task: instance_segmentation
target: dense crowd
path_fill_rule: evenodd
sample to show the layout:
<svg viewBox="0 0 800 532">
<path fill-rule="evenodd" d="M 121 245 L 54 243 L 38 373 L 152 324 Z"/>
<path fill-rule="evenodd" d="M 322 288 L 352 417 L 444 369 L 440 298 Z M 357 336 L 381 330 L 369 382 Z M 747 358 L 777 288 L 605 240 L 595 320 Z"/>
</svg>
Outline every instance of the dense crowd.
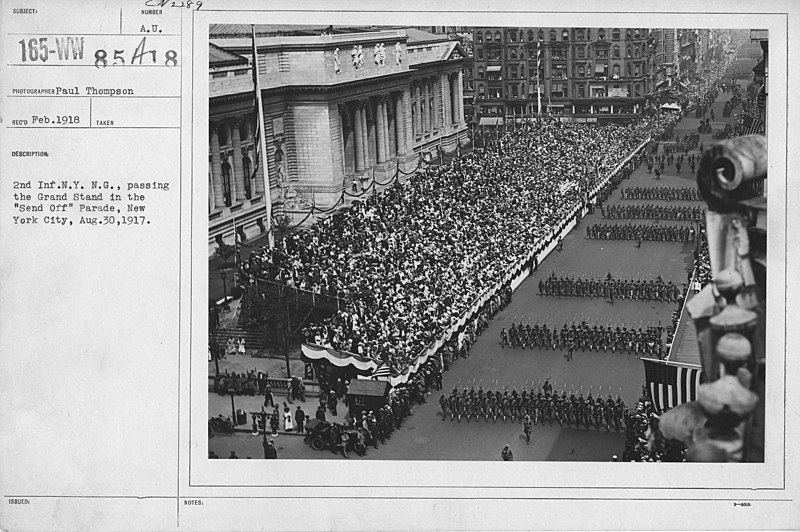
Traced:
<svg viewBox="0 0 800 532">
<path fill-rule="evenodd" d="M 656 204 L 615 204 L 602 207 L 601 212 L 602 218 L 611 219 L 646 219 L 676 221 L 700 221 L 705 219 L 705 210 L 699 207 L 675 206 Z"/>
<path fill-rule="evenodd" d="M 538 286 L 540 296 L 602 297 L 608 299 L 649 300 L 653 301 L 672 302 L 677 301 L 681 294 L 681 289 L 670 280 L 665 282 L 660 275 L 655 279 L 620 279 L 613 277 L 609 272 L 605 278 L 563 277 L 552 273 L 547 279 L 539 281 Z"/>
<path fill-rule="evenodd" d="M 272 250 L 266 248 L 253 252 L 242 269 L 247 274 L 347 299 L 347 305 L 326 323 L 308 329 L 306 340 L 387 363 L 395 373 L 407 367 L 425 347 L 466 311 L 480 295 L 497 284 L 509 269 L 523 260 L 533 250 L 540 250 L 568 223 L 589 190 L 649 135 L 657 136 L 675 123 L 678 117 L 667 115 L 645 118 L 633 124 L 596 127 L 548 119 L 527 124 L 500 137 L 494 150 L 477 149 L 447 165 L 422 170 L 412 179 L 320 221 L 306 231 L 283 238 Z"/>
<path fill-rule="evenodd" d="M 625 409 L 624 403 L 618 395 L 616 401 L 609 394 L 605 400 L 601 397 L 593 398 L 590 391 L 585 399 L 581 391 L 577 396 L 572 391 L 568 397 L 565 390 L 561 395 L 553 392 L 547 381 L 542 388 L 535 393 L 523 389 L 520 394 L 515 387 L 511 391 L 490 389 L 484 392 L 483 388 L 454 388 L 450 395 L 441 394 L 439 400 L 443 420 L 447 419 L 460 421 L 463 417 L 467 421 L 483 419 L 488 422 L 490 417 L 494 423 L 499 419 L 536 425 L 557 422 L 560 426 L 592 428 L 621 431 Z"/>
<path fill-rule="evenodd" d="M 635 187 L 626 187 L 620 189 L 620 195 L 622 200 L 655 200 L 678 201 L 704 201 L 701 196 L 697 187 L 649 187 L 637 186 Z"/>
<path fill-rule="evenodd" d="M 556 326 L 551 327 L 547 324 L 513 323 L 508 329 L 502 328 L 500 335 L 501 347 L 564 350 L 601 351 L 624 352 L 630 354 L 664 357 L 663 330 L 662 325 L 635 328 L 606 325 L 590 325 L 583 321 L 577 325 L 573 322 L 570 326 L 565 323 L 560 329 Z"/>
<path fill-rule="evenodd" d="M 627 436 L 625 447 L 622 457 L 623 462 L 678 462 L 685 461 L 685 448 L 681 445 L 674 444 L 664 438 L 658 429 L 659 416 L 654 410 L 650 402 L 645 388 L 643 387 L 642 395 L 639 399 L 635 410 L 627 410 L 623 413 Z"/>
<path fill-rule="evenodd" d="M 666 242 L 692 242 L 695 237 L 695 229 L 689 225 L 673 225 L 639 224 L 626 223 L 628 224 L 594 224 L 586 226 L 586 238 L 591 239 L 618 240 L 657 241 Z"/>
</svg>

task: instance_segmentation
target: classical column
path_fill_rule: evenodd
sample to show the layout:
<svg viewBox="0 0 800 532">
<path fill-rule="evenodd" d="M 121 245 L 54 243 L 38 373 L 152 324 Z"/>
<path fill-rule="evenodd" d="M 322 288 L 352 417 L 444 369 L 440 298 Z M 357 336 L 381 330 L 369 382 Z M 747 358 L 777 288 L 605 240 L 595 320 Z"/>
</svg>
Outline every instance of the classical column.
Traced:
<svg viewBox="0 0 800 532">
<path fill-rule="evenodd" d="M 430 89 L 428 80 L 426 79 L 423 83 L 423 98 L 422 102 L 423 108 L 423 129 L 425 133 L 429 132 L 431 129 L 430 104 L 429 100 L 430 98 Z"/>
<path fill-rule="evenodd" d="M 396 147 L 396 127 L 395 125 L 396 117 L 393 105 L 393 100 L 391 94 L 386 96 L 386 106 L 385 104 L 387 119 L 387 131 L 388 129 L 387 140 L 388 145 L 387 152 L 387 157 L 390 159 L 394 158 L 397 154 Z"/>
<path fill-rule="evenodd" d="M 362 166 L 365 171 L 369 165 L 368 129 L 367 124 L 366 110 L 367 102 L 363 100 L 360 104 L 360 110 L 361 134 L 363 150 L 362 153 Z"/>
<path fill-rule="evenodd" d="M 376 131 L 377 143 L 376 147 L 377 159 L 378 164 L 386 163 L 386 150 L 385 127 L 384 104 L 382 98 L 378 98 L 376 102 Z"/>
<path fill-rule="evenodd" d="M 239 127 L 240 119 L 234 119 L 230 124 L 231 138 L 231 142 L 233 149 L 232 159 L 231 164 L 233 172 L 233 179 L 236 185 L 236 200 L 246 200 L 246 190 L 244 180 L 244 175 L 242 165 L 242 159 L 240 131 Z"/>
<path fill-rule="evenodd" d="M 388 111 L 387 106 L 389 101 L 386 95 L 381 96 L 381 110 L 383 117 L 384 129 L 384 152 L 386 160 L 390 160 L 391 156 L 390 141 Z"/>
<path fill-rule="evenodd" d="M 208 207 L 210 214 L 214 209 L 214 197 L 213 182 L 213 178 L 211 173 L 209 170 L 208 175 L 208 199 L 209 203 Z"/>
<path fill-rule="evenodd" d="M 355 147 L 355 168 L 356 172 L 361 172 L 365 170 L 364 157 L 364 153 L 365 147 L 363 137 L 363 132 L 362 117 L 363 111 L 360 104 L 356 104 L 354 111 L 354 118 L 353 123 L 354 127 Z"/>
<path fill-rule="evenodd" d="M 433 104 L 433 129 L 438 130 L 440 126 L 440 111 L 441 89 L 440 84 L 438 78 L 433 78 L 432 82 Z"/>
<path fill-rule="evenodd" d="M 458 80 L 457 76 L 453 75 L 449 77 L 451 86 L 451 90 L 450 92 L 452 116 L 451 119 L 453 124 L 459 124 L 458 116 L 459 110 L 458 97 L 457 84 Z"/>
<path fill-rule="evenodd" d="M 396 135 L 397 151 L 398 155 L 405 154 L 406 151 L 404 125 L 405 121 L 405 117 L 403 99 L 403 94 L 398 92 L 395 102 L 395 119 Z"/>
<path fill-rule="evenodd" d="M 421 136 L 421 127 L 422 123 L 421 114 L 421 109 L 420 102 L 421 98 L 420 94 L 421 92 L 420 87 L 418 81 L 412 88 L 413 94 L 414 94 L 413 98 L 414 120 L 413 126 L 414 132 L 414 137 Z"/>
<path fill-rule="evenodd" d="M 456 88 L 455 92 L 457 101 L 456 104 L 458 111 L 458 115 L 457 124 L 463 123 L 464 119 L 463 98 L 462 94 L 463 80 L 463 71 L 458 71 L 456 82 L 457 80 Z"/>
<path fill-rule="evenodd" d="M 210 147 L 211 155 L 211 174 L 213 183 L 214 197 L 214 206 L 221 208 L 225 205 L 221 171 L 221 164 L 220 149 L 218 133 L 219 124 L 211 121 L 209 128 L 211 135 Z"/>
</svg>

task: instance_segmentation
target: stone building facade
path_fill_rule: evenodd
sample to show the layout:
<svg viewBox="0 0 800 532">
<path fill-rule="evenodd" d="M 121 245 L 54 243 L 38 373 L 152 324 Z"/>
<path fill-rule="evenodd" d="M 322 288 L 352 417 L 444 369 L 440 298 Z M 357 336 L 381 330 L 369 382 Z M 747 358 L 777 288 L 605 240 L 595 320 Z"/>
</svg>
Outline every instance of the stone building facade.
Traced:
<svg viewBox="0 0 800 532">
<path fill-rule="evenodd" d="M 420 159 L 434 157 L 440 150 L 451 152 L 468 138 L 462 108 L 462 64 L 464 53 L 457 41 L 413 29 L 353 28 L 336 33 L 307 29 L 295 31 L 256 26 L 256 41 L 267 145 L 265 181 L 263 165 L 253 176 L 255 116 L 251 65 L 252 47 L 249 25 L 228 25 L 211 28 L 209 60 L 210 80 L 209 198 L 210 250 L 220 241 L 231 243 L 236 230 L 244 241 L 267 231 L 265 201 L 272 201 L 274 215 L 309 212 L 312 204 L 319 209 L 329 208 L 341 200 L 344 191 L 359 191 L 373 182 L 385 183 L 416 170 Z"/>
</svg>

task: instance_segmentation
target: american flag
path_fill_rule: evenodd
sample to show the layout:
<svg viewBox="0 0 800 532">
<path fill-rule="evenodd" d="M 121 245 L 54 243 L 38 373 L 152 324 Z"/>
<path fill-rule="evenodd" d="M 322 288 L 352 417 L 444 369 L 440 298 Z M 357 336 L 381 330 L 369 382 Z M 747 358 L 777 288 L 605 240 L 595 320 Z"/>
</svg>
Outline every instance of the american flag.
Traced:
<svg viewBox="0 0 800 532">
<path fill-rule="evenodd" d="M 743 113 L 743 135 L 760 134 L 763 123 L 759 118 L 748 113 Z"/>
<path fill-rule="evenodd" d="M 252 173 L 250 177 L 251 181 L 254 180 L 258 171 L 261 158 L 260 153 L 260 120 L 258 119 L 261 103 L 260 86 L 257 61 L 258 55 L 256 43 L 254 26 L 251 27 L 252 35 L 252 46 L 253 50 L 252 71 L 254 94 L 254 113 L 256 117 L 256 123 L 255 134 L 253 135 L 254 143 L 254 149 L 255 159 Z"/>
<path fill-rule="evenodd" d="M 645 369 L 646 386 L 655 411 L 660 414 L 665 410 L 697 399 L 697 393 L 699 386 L 704 380 L 702 368 L 698 366 L 680 364 L 654 359 L 642 358 Z"/>
<path fill-rule="evenodd" d="M 388 380 L 392 376 L 389 365 L 383 362 L 372 372 L 371 378 L 375 380 L 381 380 L 379 379 Z"/>
</svg>

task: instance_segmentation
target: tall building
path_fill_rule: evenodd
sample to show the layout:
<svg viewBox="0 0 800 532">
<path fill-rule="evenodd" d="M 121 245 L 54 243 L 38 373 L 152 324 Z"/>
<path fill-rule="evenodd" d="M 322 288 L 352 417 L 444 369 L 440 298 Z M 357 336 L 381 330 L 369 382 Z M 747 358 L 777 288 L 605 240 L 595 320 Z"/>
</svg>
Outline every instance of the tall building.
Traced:
<svg viewBox="0 0 800 532">
<path fill-rule="evenodd" d="M 471 107 L 473 124 L 493 124 L 509 118 L 534 117 L 540 113 L 558 116 L 565 120 L 589 122 L 627 121 L 643 112 L 650 83 L 647 58 L 648 29 L 642 28 L 565 28 L 475 27 L 472 36 L 473 57 L 465 65 L 465 109 Z"/>
<path fill-rule="evenodd" d="M 276 215 L 307 215 L 313 203 L 320 210 L 336 206 L 346 192 L 356 192 L 416 170 L 420 158 L 433 158 L 439 151 L 452 152 L 468 141 L 462 106 L 462 63 L 466 54 L 458 41 L 414 29 L 359 28 L 331 28 L 304 26 L 256 26 L 257 61 L 265 121 L 266 156 L 254 176 L 256 119 L 252 71 L 252 49 L 251 25 L 211 25 L 209 40 L 209 252 L 220 242 L 232 243 L 236 231 L 243 241 L 266 232 L 270 224 L 266 218 L 266 201 L 270 202 Z"/>
</svg>

